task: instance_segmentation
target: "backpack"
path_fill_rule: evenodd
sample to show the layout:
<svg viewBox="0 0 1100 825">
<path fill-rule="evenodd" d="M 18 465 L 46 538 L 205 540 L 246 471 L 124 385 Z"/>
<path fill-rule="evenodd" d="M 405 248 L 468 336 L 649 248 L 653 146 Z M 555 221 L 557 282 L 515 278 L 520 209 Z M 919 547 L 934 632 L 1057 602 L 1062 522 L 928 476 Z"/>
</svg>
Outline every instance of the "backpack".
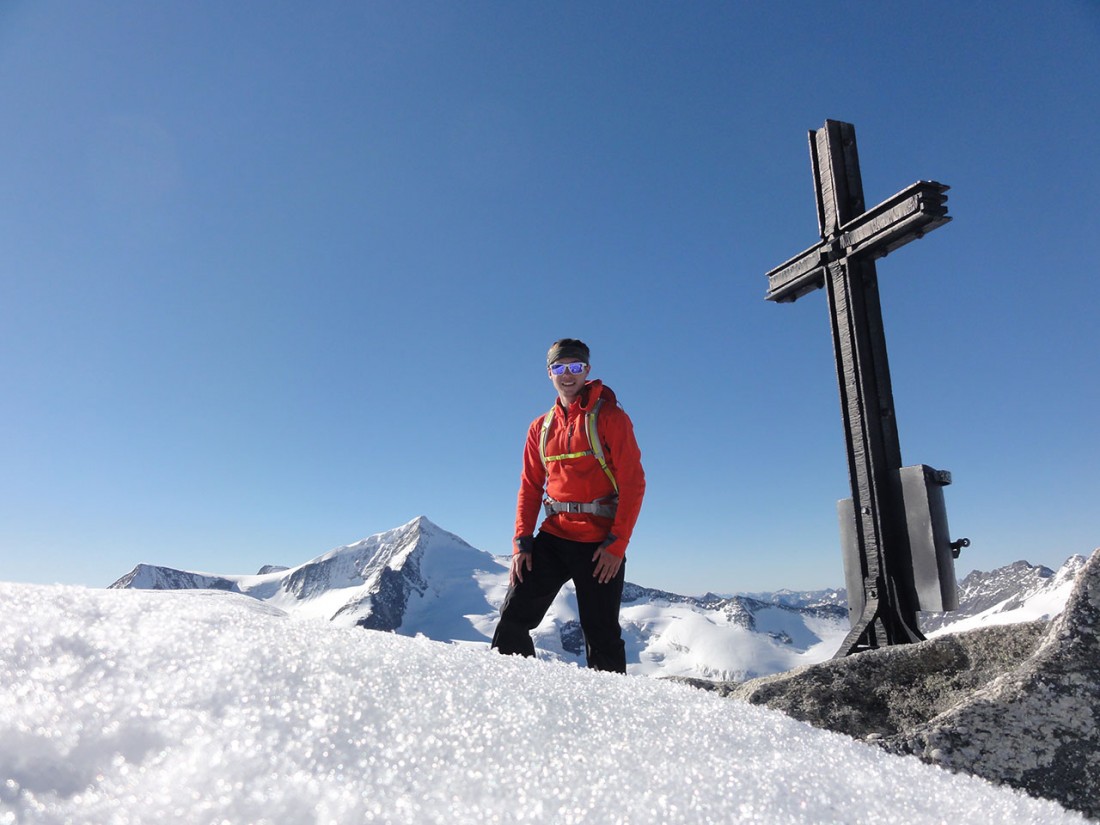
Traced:
<svg viewBox="0 0 1100 825">
<path fill-rule="evenodd" d="M 610 468 L 607 463 L 599 436 L 597 424 L 598 414 L 603 403 L 604 398 L 599 398 L 592 409 L 585 412 L 585 429 L 587 433 L 591 449 L 581 452 L 576 452 L 553 456 L 546 456 L 549 429 L 554 418 L 555 408 L 551 409 L 545 416 L 542 423 L 539 450 L 540 457 L 545 468 L 550 461 L 555 461 L 583 457 L 589 455 L 594 456 L 609 479 L 616 494 L 618 493 L 618 485 Z"/>
</svg>

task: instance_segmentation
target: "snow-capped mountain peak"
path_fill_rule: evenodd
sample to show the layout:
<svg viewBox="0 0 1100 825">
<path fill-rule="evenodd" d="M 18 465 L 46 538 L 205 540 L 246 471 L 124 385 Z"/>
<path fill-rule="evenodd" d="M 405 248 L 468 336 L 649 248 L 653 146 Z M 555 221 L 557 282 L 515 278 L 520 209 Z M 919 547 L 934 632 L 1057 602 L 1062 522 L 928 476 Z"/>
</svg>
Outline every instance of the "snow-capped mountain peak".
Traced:
<svg viewBox="0 0 1100 825">
<path fill-rule="evenodd" d="M 978 627 L 1007 624 L 1043 619 L 1048 620 L 1059 614 L 1063 608 L 1078 574 L 1086 562 L 1085 556 L 1075 555 L 1069 558 L 1058 571 L 1021 560 L 989 572 L 973 571 L 959 583 L 959 607 L 957 611 L 943 614 L 931 614 L 921 620 L 921 625 L 926 634 L 935 635 L 945 632 L 960 632 Z"/>
<path fill-rule="evenodd" d="M 332 550 L 291 568 L 266 567 L 257 575 L 210 575 L 141 564 L 111 587 L 147 589 L 220 589 L 248 595 L 293 617 L 427 637 L 433 640 L 489 644 L 508 585 L 508 560 L 480 551 L 421 516 L 409 523 Z M 776 672 L 829 658 L 847 631 L 846 611 L 841 604 L 802 608 L 740 596 L 689 597 L 626 583 L 621 618 L 628 654 L 628 671 L 641 675 L 739 679 Z M 533 634 L 541 657 L 583 664 L 584 646 L 574 588 L 568 583 Z"/>
<path fill-rule="evenodd" d="M 501 564 L 488 554 L 474 548 L 456 536 L 440 528 L 422 515 L 407 524 L 334 549 L 292 568 L 265 567 L 269 572 L 252 575 L 219 575 L 189 572 L 142 564 L 110 586 L 114 588 L 161 589 L 224 589 L 257 598 L 298 618 L 324 619 L 343 626 L 355 625 L 376 630 L 399 630 L 411 604 L 422 612 L 426 603 L 468 601 L 472 590 L 481 591 L 470 575 L 476 571 L 497 571 Z"/>
<path fill-rule="evenodd" d="M 508 585 L 508 560 L 479 550 L 421 516 L 403 525 L 329 551 L 291 568 L 265 567 L 255 576 L 201 573 L 140 564 L 114 584 L 113 588 L 229 590 L 249 596 L 293 617 L 451 642 L 489 644 Z M 620 618 L 627 651 L 629 674 L 655 676 L 678 676 L 735 681 L 776 673 L 829 659 L 850 629 L 842 593 L 834 590 L 729 595 L 684 596 L 626 582 Z M 972 573 L 963 580 L 959 612 L 921 616 L 921 629 L 929 635 L 1059 614 L 1084 559 L 1078 555 L 1057 573 L 1020 562 L 990 573 Z M 585 651 L 574 588 L 568 583 L 532 634 L 540 657 L 583 664 Z"/>
</svg>

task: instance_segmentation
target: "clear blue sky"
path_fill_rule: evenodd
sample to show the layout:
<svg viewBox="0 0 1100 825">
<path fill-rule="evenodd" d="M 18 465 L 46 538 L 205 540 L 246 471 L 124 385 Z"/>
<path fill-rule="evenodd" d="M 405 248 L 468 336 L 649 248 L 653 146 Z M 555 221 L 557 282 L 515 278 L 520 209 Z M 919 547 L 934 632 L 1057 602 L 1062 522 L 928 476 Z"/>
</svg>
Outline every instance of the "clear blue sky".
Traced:
<svg viewBox="0 0 1100 825">
<path fill-rule="evenodd" d="M 817 240 L 806 133 L 831 118 L 856 124 L 867 202 L 875 204 L 921 178 L 949 183 L 952 222 L 878 264 L 904 462 L 952 470 L 946 494 L 952 534 L 972 538 L 958 573 L 1024 560 L 1052 565 L 1100 546 L 1098 434 L 1100 354 L 1100 3 L 1089 0 L 900 3 L 90 2 L 7 0 L 0 13 L 0 580 L 106 585 L 140 562 L 221 573 L 249 573 L 270 562 L 291 565 L 423 515 L 487 552 L 509 553 L 523 432 L 554 400 L 542 359 L 552 339 L 578 336 L 592 345 L 594 374 L 614 388 L 636 425 L 650 486 L 628 559 L 628 579 L 684 593 L 840 585 L 843 581 L 835 505 L 849 490 L 824 293 L 785 306 L 764 302 L 767 271 Z"/>
</svg>

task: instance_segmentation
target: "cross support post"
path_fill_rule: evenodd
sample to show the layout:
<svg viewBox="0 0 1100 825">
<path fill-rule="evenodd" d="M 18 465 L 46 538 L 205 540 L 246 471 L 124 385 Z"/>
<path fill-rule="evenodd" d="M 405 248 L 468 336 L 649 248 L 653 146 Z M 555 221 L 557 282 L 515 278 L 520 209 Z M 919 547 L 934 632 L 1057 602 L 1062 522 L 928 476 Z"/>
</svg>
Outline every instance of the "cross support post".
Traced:
<svg viewBox="0 0 1100 825">
<path fill-rule="evenodd" d="M 876 260 L 951 220 L 946 212 L 946 185 L 927 181 L 918 182 L 871 209 L 865 209 L 854 125 L 828 120 L 822 128 L 809 133 L 821 241 L 768 273 L 767 301 L 790 302 L 824 287 L 830 314 L 852 497 L 838 503 L 851 627 L 837 657 L 881 646 L 923 640 L 917 621 L 917 610 L 949 610 L 957 607 L 953 559 L 966 540 L 950 543 L 941 487 L 950 483 L 950 474 L 921 465 L 903 469 L 877 281 Z"/>
</svg>

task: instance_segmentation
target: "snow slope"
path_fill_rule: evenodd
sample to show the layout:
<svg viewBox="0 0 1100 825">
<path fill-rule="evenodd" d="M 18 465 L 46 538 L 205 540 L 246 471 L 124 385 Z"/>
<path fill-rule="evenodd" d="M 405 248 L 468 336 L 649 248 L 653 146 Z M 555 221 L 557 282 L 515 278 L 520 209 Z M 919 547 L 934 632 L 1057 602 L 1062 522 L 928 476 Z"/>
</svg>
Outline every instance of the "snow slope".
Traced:
<svg viewBox="0 0 1100 825">
<path fill-rule="evenodd" d="M 1085 820 L 1055 805 L 809 727 L 785 716 L 664 681 L 614 676 L 557 663 L 502 657 L 474 647 L 288 619 L 285 612 L 255 599 L 218 590 L 159 592 L 0 584 L 0 824 L 38 825 L 68 823 L 444 823 L 747 823 L 986 822 L 1057 825 Z"/>
</svg>

